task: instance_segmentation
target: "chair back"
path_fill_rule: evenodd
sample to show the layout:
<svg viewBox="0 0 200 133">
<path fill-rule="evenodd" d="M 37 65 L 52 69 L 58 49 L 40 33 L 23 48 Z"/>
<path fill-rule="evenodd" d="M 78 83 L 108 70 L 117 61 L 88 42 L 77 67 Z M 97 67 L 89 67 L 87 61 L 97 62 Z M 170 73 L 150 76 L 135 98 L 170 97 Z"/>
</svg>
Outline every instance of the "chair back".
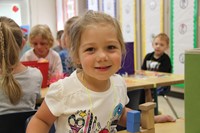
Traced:
<svg viewBox="0 0 200 133">
<path fill-rule="evenodd" d="M 1 115 L 0 116 L 0 133 L 25 133 L 26 126 L 26 122 L 27 118 L 35 114 L 36 112 L 36 110 L 34 110 L 32 111 L 20 112 L 7 114 Z"/>
</svg>

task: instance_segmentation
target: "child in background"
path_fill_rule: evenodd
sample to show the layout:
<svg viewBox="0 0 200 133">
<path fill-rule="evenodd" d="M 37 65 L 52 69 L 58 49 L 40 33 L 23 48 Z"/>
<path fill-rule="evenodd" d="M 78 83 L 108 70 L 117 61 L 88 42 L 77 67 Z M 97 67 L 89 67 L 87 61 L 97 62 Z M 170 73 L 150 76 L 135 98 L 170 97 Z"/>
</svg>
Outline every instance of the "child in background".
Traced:
<svg viewBox="0 0 200 133">
<path fill-rule="evenodd" d="M 124 126 L 126 126 L 126 114 L 130 109 L 124 107 L 128 102 L 127 91 L 125 82 L 121 76 L 115 73 L 120 69 L 121 65 L 122 55 L 125 54 L 125 47 L 120 27 L 117 20 L 106 14 L 93 11 L 87 11 L 85 15 L 81 17 L 75 22 L 72 25 L 69 34 L 71 45 L 71 49 L 70 53 L 73 61 L 78 69 L 73 72 L 70 76 L 60 80 L 50 86 L 49 90 L 41 106 L 37 112 L 32 118 L 27 128 L 27 133 L 35 132 L 40 133 L 48 132 L 53 123 L 55 122 L 57 133 L 63 133 L 78 132 L 76 133 L 86 132 L 93 133 L 106 132 L 115 133 L 117 124 Z"/>
<path fill-rule="evenodd" d="M 71 59 L 69 55 L 70 44 L 69 39 L 69 34 L 68 36 L 70 29 L 70 28 L 74 21 L 75 22 L 78 18 L 78 16 L 75 16 L 67 20 L 66 24 L 65 22 L 64 33 L 62 34 L 61 41 L 61 45 L 63 49 L 63 51 L 62 49 L 59 53 L 62 63 L 63 69 L 63 73 L 66 75 L 64 76 L 69 76 L 75 69 L 75 68 L 72 63 Z"/>
<path fill-rule="evenodd" d="M 165 52 L 169 47 L 169 38 L 166 33 L 161 33 L 156 36 L 155 37 L 153 41 L 152 46 L 154 50 L 153 52 L 147 54 L 144 59 L 141 69 L 144 70 L 156 71 L 160 72 L 164 72 L 171 73 L 172 71 L 172 67 L 171 62 L 169 57 Z M 170 91 L 170 86 L 162 86 L 164 87 L 160 87 L 156 90 L 158 94 L 166 93 Z M 142 90 L 141 95 L 140 103 L 144 103 L 145 101 L 145 97 L 144 95 L 145 91 L 150 91 L 148 90 Z"/>
<path fill-rule="evenodd" d="M 143 64 L 141 68 L 143 70 L 148 70 L 153 71 L 164 72 L 171 73 L 172 71 L 172 67 L 171 62 L 169 57 L 165 52 L 169 47 L 169 37 L 164 33 L 160 33 L 154 38 L 152 46 L 154 50 L 153 52 L 147 54 L 144 59 Z"/>
<path fill-rule="evenodd" d="M 52 49 L 59 53 L 62 49 L 63 50 L 62 46 L 61 45 L 61 39 L 62 35 L 64 32 L 64 30 L 59 30 L 57 33 L 57 34 L 56 38 L 58 43 L 57 42 L 57 46 Z"/>
<path fill-rule="evenodd" d="M 49 79 L 55 75 L 57 75 L 62 74 L 63 70 L 60 57 L 58 53 L 50 48 L 53 46 L 54 41 L 53 36 L 50 29 L 47 25 L 43 25 L 39 24 L 37 25 L 35 25 L 31 30 L 29 36 L 29 40 L 30 44 L 33 48 L 29 50 L 21 57 L 21 61 L 32 61 L 47 60 L 49 63 Z"/>
<path fill-rule="evenodd" d="M 25 44 L 25 39 L 23 39 L 23 35 L 21 30 L 14 20 L 11 19 L 6 17 L 0 17 L 0 83 L 1 81 L 0 88 L 0 114 L 5 114 L 17 112 L 27 111 L 34 110 L 35 108 L 36 103 L 36 99 L 40 97 L 40 91 L 42 80 L 42 75 L 40 71 L 36 68 L 27 67 L 20 63 L 19 59 L 20 53 L 20 52 Z"/>
</svg>

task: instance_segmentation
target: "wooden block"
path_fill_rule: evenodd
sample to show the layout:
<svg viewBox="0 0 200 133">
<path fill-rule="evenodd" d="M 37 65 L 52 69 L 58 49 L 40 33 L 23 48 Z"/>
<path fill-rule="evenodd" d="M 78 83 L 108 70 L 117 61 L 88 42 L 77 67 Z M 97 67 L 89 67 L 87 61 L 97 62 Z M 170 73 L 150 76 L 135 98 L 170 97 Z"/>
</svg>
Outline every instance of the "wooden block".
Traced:
<svg viewBox="0 0 200 133">
<path fill-rule="evenodd" d="M 132 111 L 127 112 L 127 120 L 126 125 L 127 131 L 131 132 L 132 133 L 139 132 L 140 130 L 140 112 L 135 110 L 130 110 Z"/>
<path fill-rule="evenodd" d="M 146 111 L 142 111 L 141 114 L 141 127 L 145 129 L 149 129 L 154 128 L 154 109 L 153 109 Z"/>
<path fill-rule="evenodd" d="M 148 111 L 146 110 L 154 109 L 156 105 L 154 102 L 149 102 L 139 105 L 139 109 L 142 111 Z"/>
</svg>

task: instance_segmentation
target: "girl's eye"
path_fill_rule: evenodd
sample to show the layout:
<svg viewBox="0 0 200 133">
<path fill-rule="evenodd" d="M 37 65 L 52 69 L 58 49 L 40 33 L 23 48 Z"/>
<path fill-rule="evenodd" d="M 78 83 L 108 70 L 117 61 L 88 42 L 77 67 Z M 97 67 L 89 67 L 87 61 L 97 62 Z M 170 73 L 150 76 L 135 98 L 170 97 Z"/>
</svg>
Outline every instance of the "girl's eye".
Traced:
<svg viewBox="0 0 200 133">
<path fill-rule="evenodd" d="M 41 45 L 45 45 L 47 43 L 43 42 L 42 41 Z"/>
<path fill-rule="evenodd" d="M 92 48 L 87 48 L 85 51 L 91 52 L 95 50 L 95 49 L 91 47 Z"/>
<path fill-rule="evenodd" d="M 107 49 L 113 50 L 111 49 L 116 49 L 117 47 L 113 45 L 111 45 L 107 47 L 109 48 Z"/>
<path fill-rule="evenodd" d="M 33 43 L 34 46 L 37 46 L 37 43 Z"/>
</svg>

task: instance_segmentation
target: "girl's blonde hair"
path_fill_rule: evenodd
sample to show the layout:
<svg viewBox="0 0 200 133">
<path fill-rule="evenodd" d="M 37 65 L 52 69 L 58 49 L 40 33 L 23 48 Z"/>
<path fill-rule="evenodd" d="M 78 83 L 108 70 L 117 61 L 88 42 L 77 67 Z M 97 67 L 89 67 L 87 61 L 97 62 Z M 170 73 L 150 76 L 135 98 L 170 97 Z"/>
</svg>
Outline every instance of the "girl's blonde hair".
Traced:
<svg viewBox="0 0 200 133">
<path fill-rule="evenodd" d="M 0 17 L 0 63 L 2 79 L 1 80 L 1 87 L 9 99 L 12 104 L 17 104 L 21 98 L 22 96 L 22 92 L 20 84 L 17 82 L 13 76 L 12 72 L 15 67 L 19 62 L 19 58 L 20 48 L 21 48 L 23 35 L 21 30 L 19 26 L 15 23 L 15 21 L 9 18 L 5 17 Z"/>
<path fill-rule="evenodd" d="M 33 39 L 37 36 L 39 35 L 40 36 L 44 39 L 47 40 L 49 47 L 49 48 L 53 47 L 54 41 L 54 39 L 51 31 L 48 25 L 38 24 L 39 25 L 34 25 L 36 26 L 32 27 L 29 35 L 29 41 L 31 46 L 33 46 L 32 42 L 32 38 Z"/>
<path fill-rule="evenodd" d="M 74 22 L 70 28 L 69 33 L 69 37 L 71 45 L 70 54 L 73 61 L 75 61 L 79 58 L 78 51 L 80 46 L 80 42 L 82 34 L 86 28 L 90 25 L 98 24 L 102 24 L 102 23 L 111 25 L 115 28 L 117 35 L 118 41 L 120 42 L 122 53 L 125 54 L 126 52 L 125 46 L 121 30 L 120 26 L 117 20 L 116 19 L 111 17 L 110 15 L 100 12 L 89 10 L 83 16 L 79 17 L 77 21 Z M 75 63 L 76 67 L 81 67 L 76 64 Z"/>
<path fill-rule="evenodd" d="M 64 32 L 63 36 L 64 34 L 63 38 L 64 36 L 63 40 L 66 36 L 68 38 L 68 44 L 69 42 L 68 47 L 70 47 L 70 42 L 69 41 L 70 41 L 69 37 L 69 33 L 71 29 L 72 24 L 77 20 L 78 20 L 79 16 L 74 16 L 70 18 L 65 22 L 64 31 Z M 66 43 L 66 42 L 65 41 L 65 43 Z"/>
</svg>

